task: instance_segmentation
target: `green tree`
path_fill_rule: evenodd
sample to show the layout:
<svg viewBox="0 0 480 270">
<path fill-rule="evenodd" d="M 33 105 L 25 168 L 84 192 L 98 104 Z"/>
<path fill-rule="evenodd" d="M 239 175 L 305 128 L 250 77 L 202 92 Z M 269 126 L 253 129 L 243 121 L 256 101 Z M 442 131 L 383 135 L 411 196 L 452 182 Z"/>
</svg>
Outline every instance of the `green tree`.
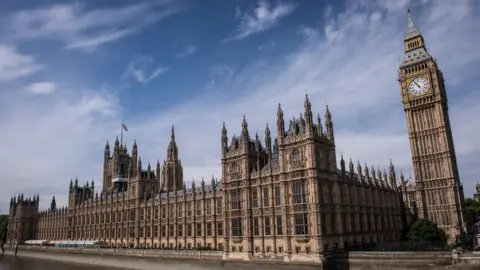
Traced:
<svg viewBox="0 0 480 270">
<path fill-rule="evenodd" d="M 447 240 L 447 236 L 442 229 L 438 228 L 437 224 L 434 223 L 429 220 L 423 219 L 419 219 L 411 226 L 410 230 L 407 235 L 408 239 L 413 242 L 428 242 L 440 244 L 446 244 Z"/>
<path fill-rule="evenodd" d="M 477 221 L 477 217 L 479 217 L 480 215 L 480 202 L 471 198 L 466 198 L 465 200 L 466 216 L 468 225 L 470 225 L 470 226 Z"/>
<path fill-rule="evenodd" d="M 0 215 L 0 240 L 2 240 L 6 241 L 7 233 L 8 219 L 8 215 Z"/>
</svg>

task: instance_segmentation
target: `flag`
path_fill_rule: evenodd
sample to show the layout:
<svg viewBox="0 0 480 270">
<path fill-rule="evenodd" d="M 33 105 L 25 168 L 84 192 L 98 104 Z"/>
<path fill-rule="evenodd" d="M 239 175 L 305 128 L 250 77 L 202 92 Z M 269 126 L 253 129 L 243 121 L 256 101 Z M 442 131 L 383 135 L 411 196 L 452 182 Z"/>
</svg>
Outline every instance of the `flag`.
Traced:
<svg viewBox="0 0 480 270">
<path fill-rule="evenodd" d="M 127 125 L 126 127 L 125 123 L 122 122 L 122 126 L 123 130 L 127 132 L 128 130 Z"/>
</svg>

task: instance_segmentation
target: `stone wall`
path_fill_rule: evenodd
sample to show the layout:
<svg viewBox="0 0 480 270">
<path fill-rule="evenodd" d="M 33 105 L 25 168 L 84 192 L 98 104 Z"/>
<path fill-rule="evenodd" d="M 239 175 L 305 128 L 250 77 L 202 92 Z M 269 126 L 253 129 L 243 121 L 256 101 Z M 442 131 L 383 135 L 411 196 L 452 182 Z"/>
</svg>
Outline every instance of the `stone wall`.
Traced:
<svg viewBox="0 0 480 270">
<path fill-rule="evenodd" d="M 102 256 L 103 259 L 126 260 L 135 261 L 141 257 L 143 262 L 149 261 L 155 264 L 161 263 L 161 261 L 167 260 L 171 262 L 179 260 L 187 261 L 195 260 L 195 263 L 218 265 L 222 265 L 226 267 L 225 269 L 246 269 L 263 265 L 280 269 L 289 269 L 293 266 L 297 269 L 319 269 L 320 265 L 311 263 L 286 263 L 280 258 L 253 258 L 249 261 L 222 261 L 223 252 L 217 251 L 168 250 L 114 249 L 88 249 L 76 248 L 36 247 L 21 246 L 18 251 L 21 256 L 29 256 L 29 254 L 43 254 L 46 256 L 53 253 L 63 256 L 79 256 L 91 258 Z M 452 269 L 452 257 L 451 252 L 350 252 L 350 253 L 330 255 L 326 257 L 323 269 L 330 270 L 411 270 L 417 269 L 422 270 L 428 270 L 453 269 L 462 270 L 479 269 L 479 264 L 474 263 L 480 263 L 480 257 L 472 256 L 462 256 L 461 262 Z"/>
</svg>

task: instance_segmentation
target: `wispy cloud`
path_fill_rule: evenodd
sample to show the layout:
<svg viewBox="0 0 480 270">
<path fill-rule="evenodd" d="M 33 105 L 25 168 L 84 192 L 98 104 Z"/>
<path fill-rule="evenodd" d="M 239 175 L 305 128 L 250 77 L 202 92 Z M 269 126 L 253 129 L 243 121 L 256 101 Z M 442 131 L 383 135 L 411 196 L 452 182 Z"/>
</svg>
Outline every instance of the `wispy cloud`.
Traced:
<svg viewBox="0 0 480 270">
<path fill-rule="evenodd" d="M 193 54 L 197 52 L 198 48 L 197 47 L 192 45 L 187 45 L 180 53 L 176 54 L 177 59 L 178 58 L 182 58 Z"/>
<path fill-rule="evenodd" d="M 28 55 L 18 52 L 16 48 L 12 46 L 4 45 L 0 45 L 0 82 L 3 82 L 12 80 L 27 76 L 42 70 L 44 66 L 38 63 L 33 56 Z"/>
<path fill-rule="evenodd" d="M 28 92 L 35 94 L 43 94 L 41 95 L 49 94 L 53 93 L 56 89 L 56 84 L 52 82 L 36 82 L 38 83 L 33 83 L 29 85 L 25 88 Z"/>
<path fill-rule="evenodd" d="M 295 10 L 296 6 L 292 4 L 280 3 L 272 4 L 265 0 L 260 0 L 255 8 L 250 12 L 242 12 L 237 6 L 236 11 L 236 18 L 239 19 L 239 24 L 236 33 L 232 36 L 223 40 L 227 42 L 245 38 L 253 34 L 265 31 L 277 26 L 281 19 L 291 14 Z"/>
<path fill-rule="evenodd" d="M 258 46 L 257 48 L 259 51 L 263 51 L 271 49 L 275 47 L 276 46 L 276 42 L 273 40 L 269 40 L 264 43 Z"/>
<path fill-rule="evenodd" d="M 124 7 L 117 7 L 98 9 L 88 9 L 86 5 L 77 2 L 70 4 L 61 4 L 20 11 L 8 17 L 6 21 L 6 24 L 15 37 L 25 39 L 57 39 L 66 43 L 66 48 L 73 49 L 91 49 L 103 44 L 113 42 L 119 40 L 140 30 L 144 27 L 166 18 L 182 10 L 183 9 L 172 1 L 164 0 L 162 1 L 155 1 L 145 2 Z"/>
<path fill-rule="evenodd" d="M 156 64 L 154 58 L 150 56 L 141 56 L 133 60 L 127 65 L 124 76 L 125 78 L 129 77 L 133 77 L 137 82 L 144 84 L 148 83 L 159 76 L 168 71 L 168 68 L 164 67 L 160 65 Z"/>
<path fill-rule="evenodd" d="M 207 89 L 216 86 L 220 84 L 221 85 L 226 83 L 230 83 L 235 73 L 235 66 L 224 64 L 214 64 L 210 69 L 209 77 L 209 81 L 207 85 Z"/>
</svg>

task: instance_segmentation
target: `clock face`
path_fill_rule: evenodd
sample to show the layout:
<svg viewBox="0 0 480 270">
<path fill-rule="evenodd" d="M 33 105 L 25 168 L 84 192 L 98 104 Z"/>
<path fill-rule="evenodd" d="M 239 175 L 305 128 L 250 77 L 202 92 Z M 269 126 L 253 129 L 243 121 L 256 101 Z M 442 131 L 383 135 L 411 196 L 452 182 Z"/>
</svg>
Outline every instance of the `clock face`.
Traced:
<svg viewBox="0 0 480 270">
<path fill-rule="evenodd" d="M 429 87 L 429 82 L 427 78 L 421 77 L 417 77 L 410 82 L 409 87 L 409 93 L 415 96 L 419 96 L 424 94 L 428 91 Z"/>
</svg>

